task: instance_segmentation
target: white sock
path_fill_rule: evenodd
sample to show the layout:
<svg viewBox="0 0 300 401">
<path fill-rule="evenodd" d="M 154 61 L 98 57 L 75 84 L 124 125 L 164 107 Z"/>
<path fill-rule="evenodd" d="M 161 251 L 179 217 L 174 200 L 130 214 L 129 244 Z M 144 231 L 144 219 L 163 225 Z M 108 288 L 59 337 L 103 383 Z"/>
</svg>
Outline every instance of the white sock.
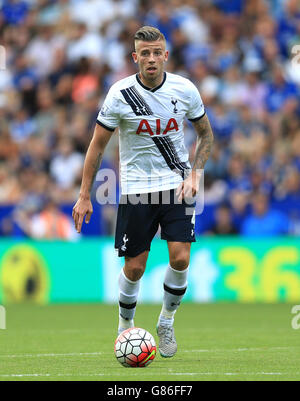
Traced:
<svg viewBox="0 0 300 401">
<path fill-rule="evenodd" d="M 124 269 L 122 269 L 119 276 L 119 328 L 123 328 L 126 329 L 134 326 L 133 320 L 135 313 L 140 284 L 140 280 L 134 282 L 128 279 L 125 274 Z"/>
<path fill-rule="evenodd" d="M 168 266 L 165 276 L 164 283 L 164 294 L 162 310 L 161 311 L 158 324 L 162 326 L 172 326 L 174 323 L 174 318 L 175 314 L 186 291 L 187 287 L 187 282 L 188 268 L 182 271 L 178 271 L 174 269 L 170 266 Z"/>
<path fill-rule="evenodd" d="M 124 329 L 124 330 L 129 328 L 134 327 L 134 320 L 129 320 L 123 319 L 121 315 L 119 315 L 119 329 Z"/>
</svg>

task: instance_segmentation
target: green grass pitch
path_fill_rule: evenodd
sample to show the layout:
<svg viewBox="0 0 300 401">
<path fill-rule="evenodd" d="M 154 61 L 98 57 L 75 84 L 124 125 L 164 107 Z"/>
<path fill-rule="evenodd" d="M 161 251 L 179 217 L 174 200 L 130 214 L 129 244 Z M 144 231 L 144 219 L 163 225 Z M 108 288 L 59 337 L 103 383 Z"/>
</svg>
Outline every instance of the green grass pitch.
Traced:
<svg viewBox="0 0 300 401">
<path fill-rule="evenodd" d="M 184 303 L 176 314 L 175 327 L 179 350 L 173 359 L 164 359 L 157 355 L 150 367 L 138 369 L 122 367 L 114 357 L 113 347 L 116 334 L 117 306 L 99 305 L 56 305 L 46 306 L 24 305 L 7 307 L 7 330 L 0 330 L 0 380 L 68 380 L 131 381 L 150 380 L 161 381 L 242 380 L 300 380 L 300 330 L 293 330 L 291 324 L 292 318 L 291 305 L 205 304 L 199 305 Z M 155 327 L 158 314 L 160 310 L 160 305 L 138 305 L 135 324 L 150 331 L 156 338 Z"/>
</svg>

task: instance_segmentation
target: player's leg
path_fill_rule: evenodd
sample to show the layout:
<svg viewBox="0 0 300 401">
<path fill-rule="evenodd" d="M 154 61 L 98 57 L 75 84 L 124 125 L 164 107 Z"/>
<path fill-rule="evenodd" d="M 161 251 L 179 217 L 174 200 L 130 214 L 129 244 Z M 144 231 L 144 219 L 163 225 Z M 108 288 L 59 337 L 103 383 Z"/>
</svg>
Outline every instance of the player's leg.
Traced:
<svg viewBox="0 0 300 401">
<path fill-rule="evenodd" d="M 134 326 L 134 318 L 138 296 L 140 284 L 140 280 L 144 273 L 149 252 L 150 251 L 146 251 L 135 257 L 131 257 L 125 256 L 125 265 L 121 272 L 119 276 L 119 323 L 118 332 L 120 333 L 126 329 Z"/>
<path fill-rule="evenodd" d="M 190 258 L 191 243 L 195 241 L 194 225 L 195 221 L 195 203 L 191 203 L 187 204 L 184 200 L 181 204 L 176 201 L 175 192 L 171 191 L 170 203 L 161 206 L 162 217 L 160 221 L 161 227 L 161 238 L 167 240 L 169 251 L 169 265 L 166 271 L 164 281 L 164 293 L 162 309 L 158 320 L 157 329 L 160 341 L 159 344 L 159 350 L 162 356 L 167 357 L 172 357 L 177 352 L 177 346 L 173 328 L 174 320 L 174 316 L 187 289 L 187 281 L 188 269 Z"/>
<path fill-rule="evenodd" d="M 143 203 L 133 204 L 130 200 L 128 196 L 123 196 L 118 211 L 115 242 L 115 247 L 118 251 L 120 257 L 125 257 L 125 265 L 119 276 L 119 332 L 134 325 L 133 320 L 135 312 L 140 283 L 140 280 L 145 270 L 147 260 L 151 242 L 158 228 L 157 206 L 152 206 L 149 202 Z"/>
<path fill-rule="evenodd" d="M 168 242 L 169 256 L 169 265 L 166 271 L 164 281 L 164 293 L 162 310 L 159 319 L 159 325 L 167 325 L 172 326 L 174 322 L 174 316 L 186 291 L 187 287 L 188 265 L 189 267 L 191 243 L 187 242 Z"/>
<path fill-rule="evenodd" d="M 191 244 L 182 242 L 168 242 L 169 254 L 169 260 L 170 262 L 165 274 L 164 283 L 164 291 L 163 304 L 157 326 L 157 332 L 160 339 L 159 350 L 162 356 L 167 357 L 173 357 L 177 351 L 177 344 L 174 332 L 174 316 L 187 289 L 187 279 Z"/>
</svg>

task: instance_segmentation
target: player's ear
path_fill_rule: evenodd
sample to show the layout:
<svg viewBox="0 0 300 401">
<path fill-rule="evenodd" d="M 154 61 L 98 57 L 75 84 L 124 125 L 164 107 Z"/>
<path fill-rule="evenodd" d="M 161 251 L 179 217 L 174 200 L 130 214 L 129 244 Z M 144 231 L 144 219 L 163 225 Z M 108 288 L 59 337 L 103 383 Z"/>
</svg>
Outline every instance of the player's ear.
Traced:
<svg viewBox="0 0 300 401">
<path fill-rule="evenodd" d="M 132 52 L 132 57 L 134 61 L 134 63 L 137 63 L 137 53 L 136 52 Z"/>
<path fill-rule="evenodd" d="M 169 51 L 165 51 L 165 59 L 164 60 L 165 62 L 168 61 L 169 53 Z"/>
</svg>

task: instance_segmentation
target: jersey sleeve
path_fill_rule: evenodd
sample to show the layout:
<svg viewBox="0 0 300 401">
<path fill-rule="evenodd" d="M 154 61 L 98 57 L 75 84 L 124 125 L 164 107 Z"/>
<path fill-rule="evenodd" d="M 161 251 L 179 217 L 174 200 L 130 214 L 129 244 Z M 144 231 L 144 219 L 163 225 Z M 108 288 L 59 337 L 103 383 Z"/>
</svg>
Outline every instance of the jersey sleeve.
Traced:
<svg viewBox="0 0 300 401">
<path fill-rule="evenodd" d="M 113 86 L 109 91 L 99 112 L 97 119 L 97 123 L 102 126 L 108 130 L 113 131 L 118 127 L 120 120 L 119 106 L 118 101 L 117 92 Z"/>
<path fill-rule="evenodd" d="M 205 114 L 205 109 L 200 94 L 198 90 L 194 84 L 190 82 L 190 100 L 189 109 L 186 115 L 188 119 L 192 122 L 195 122 L 201 119 Z"/>
</svg>

